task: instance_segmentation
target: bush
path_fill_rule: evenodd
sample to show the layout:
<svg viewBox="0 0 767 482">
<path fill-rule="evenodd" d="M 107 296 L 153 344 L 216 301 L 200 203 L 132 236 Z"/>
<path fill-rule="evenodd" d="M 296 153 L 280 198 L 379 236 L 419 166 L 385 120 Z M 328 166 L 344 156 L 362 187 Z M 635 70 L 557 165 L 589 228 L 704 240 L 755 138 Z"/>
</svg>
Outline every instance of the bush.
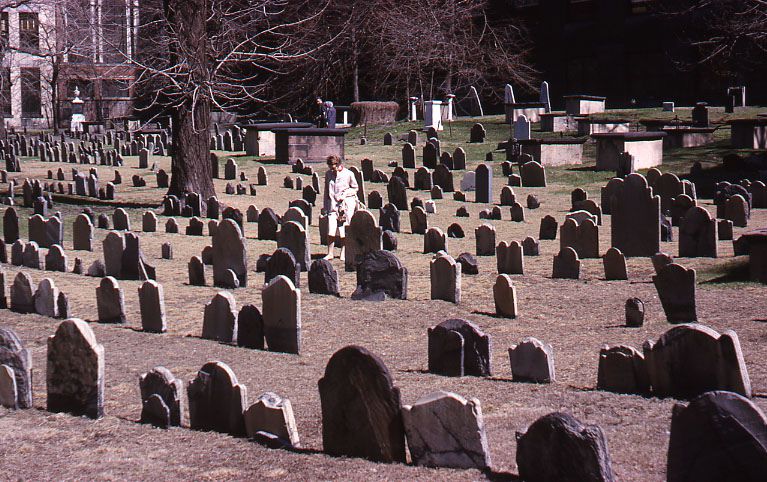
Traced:
<svg viewBox="0 0 767 482">
<path fill-rule="evenodd" d="M 372 125 L 389 124 L 395 122 L 400 108 L 398 102 L 361 101 L 363 102 L 355 102 L 351 104 L 352 119 L 353 125 L 365 124 Z"/>
</svg>

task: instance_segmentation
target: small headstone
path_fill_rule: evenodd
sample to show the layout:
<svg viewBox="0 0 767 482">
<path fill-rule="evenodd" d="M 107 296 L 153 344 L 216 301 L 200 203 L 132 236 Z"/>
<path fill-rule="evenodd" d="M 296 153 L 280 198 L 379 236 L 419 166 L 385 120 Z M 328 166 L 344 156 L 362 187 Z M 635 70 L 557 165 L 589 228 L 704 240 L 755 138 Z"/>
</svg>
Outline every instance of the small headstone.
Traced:
<svg viewBox="0 0 767 482">
<path fill-rule="evenodd" d="M 308 281 L 310 293 L 329 295 L 336 296 L 340 296 L 340 291 L 338 274 L 330 261 L 324 259 L 320 259 L 312 262 L 308 275 Z"/>
<path fill-rule="evenodd" d="M 483 224 L 475 229 L 476 253 L 477 256 L 491 256 L 495 254 L 496 250 L 496 231 L 495 227 L 489 224 Z"/>
<path fill-rule="evenodd" d="M 606 280 L 628 280 L 628 275 L 625 258 L 619 249 L 612 247 L 607 251 L 603 257 L 603 262 Z"/>
<path fill-rule="evenodd" d="M 258 400 L 247 409 L 244 415 L 247 437 L 256 437 L 259 432 L 270 434 L 284 441 L 286 446 L 296 448 L 300 446 L 299 436 L 290 400 L 280 397 L 272 392 L 267 392 L 259 396 Z"/>
<path fill-rule="evenodd" d="M 626 326 L 631 327 L 641 327 L 644 322 L 645 314 L 644 303 L 638 298 L 629 298 L 625 304 L 625 310 Z"/>
<path fill-rule="evenodd" d="M 493 291 L 495 307 L 495 311 L 498 316 L 509 318 L 516 318 L 518 314 L 516 290 L 512 282 L 511 277 L 507 274 L 499 274 L 493 287 Z"/>
<path fill-rule="evenodd" d="M 615 393 L 649 395 L 650 389 L 644 355 L 632 347 L 621 345 L 611 347 L 606 345 L 600 350 L 597 383 L 597 389 Z"/>
<path fill-rule="evenodd" d="M 411 406 L 407 405 L 402 408 L 402 417 L 407 437 L 408 445 L 414 465 L 434 467 L 446 467 L 468 469 L 472 468 L 483 469 L 490 467 L 490 455 L 480 403 L 476 398 L 468 400 L 454 393 L 440 391 L 423 397 Z"/>
<path fill-rule="evenodd" d="M 580 267 L 581 263 L 577 253 L 573 248 L 568 246 L 561 249 L 559 253 L 554 256 L 552 278 L 557 279 L 580 279 Z"/>
<path fill-rule="evenodd" d="M 180 379 L 175 378 L 169 370 L 161 365 L 140 376 L 139 380 L 142 402 L 142 408 L 140 421 L 161 428 L 168 428 L 172 426 L 180 426 L 183 419 L 184 408 L 182 395 L 183 383 Z"/>
<path fill-rule="evenodd" d="M 549 215 L 547 215 L 541 219 L 539 234 L 539 240 L 555 240 L 557 236 L 558 224 L 555 218 Z"/>
<path fill-rule="evenodd" d="M 549 344 L 545 344 L 533 337 L 527 337 L 521 341 L 518 345 L 512 345 L 509 351 L 509 355 L 512 373 L 514 381 L 519 381 L 537 383 L 550 383 L 555 381 L 554 355 L 552 346 Z"/>
<path fill-rule="evenodd" d="M 459 255 L 455 260 L 460 263 L 462 267 L 462 274 L 471 275 L 475 275 L 479 274 L 478 263 L 475 257 L 468 252 L 464 252 Z"/>
<path fill-rule="evenodd" d="M 460 303 L 461 299 L 461 271 L 462 265 L 458 263 L 450 256 L 441 250 L 433 259 L 430 264 L 431 300 L 442 300 L 454 303 Z"/>
</svg>

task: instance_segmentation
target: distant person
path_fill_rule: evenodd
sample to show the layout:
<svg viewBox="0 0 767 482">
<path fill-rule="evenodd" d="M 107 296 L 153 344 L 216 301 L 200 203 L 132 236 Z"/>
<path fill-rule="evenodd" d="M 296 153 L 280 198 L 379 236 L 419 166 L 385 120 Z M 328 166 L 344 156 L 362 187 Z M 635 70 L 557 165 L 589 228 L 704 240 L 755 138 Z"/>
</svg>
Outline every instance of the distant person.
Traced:
<svg viewBox="0 0 767 482">
<path fill-rule="evenodd" d="M 343 243 L 345 238 L 345 228 L 349 223 L 357 208 L 357 194 L 359 187 L 353 172 L 344 167 L 342 161 L 338 156 L 333 155 L 327 157 L 328 170 L 325 175 L 324 204 L 323 211 L 328 215 L 328 253 L 324 258 L 329 260 L 334 258 L 335 243 L 338 239 L 341 243 L 340 260 L 345 261 L 345 247 Z"/>
<path fill-rule="evenodd" d="M 335 129 L 336 125 L 336 109 L 332 101 L 327 101 L 324 103 L 325 109 L 326 127 Z"/>
<path fill-rule="evenodd" d="M 311 109 L 311 113 L 310 113 L 312 122 L 318 127 L 326 127 L 327 123 L 325 104 L 320 97 L 317 97 L 314 104 Z"/>
</svg>

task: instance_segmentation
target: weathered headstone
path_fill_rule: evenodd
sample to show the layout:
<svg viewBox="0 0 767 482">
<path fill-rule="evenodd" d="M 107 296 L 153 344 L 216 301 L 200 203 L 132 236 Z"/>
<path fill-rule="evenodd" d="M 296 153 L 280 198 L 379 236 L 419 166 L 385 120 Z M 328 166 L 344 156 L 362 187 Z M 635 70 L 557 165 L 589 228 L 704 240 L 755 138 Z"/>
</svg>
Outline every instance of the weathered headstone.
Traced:
<svg viewBox="0 0 767 482">
<path fill-rule="evenodd" d="M 205 306 L 201 338 L 214 340 L 227 343 L 236 343 L 237 330 L 237 311 L 235 298 L 230 292 L 220 291 Z"/>
<path fill-rule="evenodd" d="M 164 293 L 162 285 L 153 280 L 146 280 L 138 289 L 142 328 L 144 331 L 156 333 L 163 333 L 167 331 L 164 298 Z"/>
<path fill-rule="evenodd" d="M 405 462 L 405 436 L 401 418 L 401 406 L 399 390 L 394 385 L 390 373 L 380 358 L 361 347 L 348 346 L 335 353 L 328 363 L 324 376 L 319 382 L 322 416 L 323 449 L 326 454 L 337 456 L 360 457 L 380 462 Z"/>
<path fill-rule="evenodd" d="M 215 286 L 226 288 L 234 288 L 227 284 L 227 271 L 231 270 L 236 276 L 240 287 L 246 287 L 248 266 L 246 242 L 239 225 L 231 219 L 224 219 L 219 224 L 212 242 L 213 249 L 212 253 L 213 259 L 213 280 Z"/>
<path fill-rule="evenodd" d="M 512 345 L 509 349 L 509 355 L 512 374 L 514 381 L 519 381 L 537 383 L 550 383 L 555 381 L 554 355 L 552 345 L 544 343 L 533 337 L 526 337 L 518 345 Z"/>
<path fill-rule="evenodd" d="M 115 278 L 111 276 L 105 276 L 101 281 L 96 290 L 98 321 L 102 323 L 125 323 L 126 319 L 124 305 L 124 297 L 123 292 Z"/>
<path fill-rule="evenodd" d="M 696 273 L 694 269 L 688 269 L 676 263 L 671 263 L 660 269 L 652 279 L 657 291 L 668 322 L 673 323 L 685 323 L 697 321 L 696 302 Z"/>
<path fill-rule="evenodd" d="M 104 415 L 104 396 L 105 366 L 103 346 L 97 343 L 95 336 L 89 325 L 80 319 L 72 318 L 60 323 L 54 335 L 50 336 L 47 343 L 47 367 L 46 374 L 47 396 L 47 409 L 51 412 L 65 412 L 79 416 L 83 415 L 96 419 Z"/>
<path fill-rule="evenodd" d="M 357 267 L 357 286 L 351 298 L 355 300 L 362 300 L 381 301 L 387 298 L 400 299 L 407 299 L 407 288 L 408 274 L 407 270 L 393 253 L 382 250 L 375 250 L 367 253 Z"/>
<path fill-rule="evenodd" d="M 190 428 L 194 430 L 213 431 L 239 436 L 245 434 L 244 418 L 243 414 L 247 405 L 247 392 L 245 386 L 239 384 L 233 371 L 225 363 L 214 361 L 205 364 L 199 371 L 195 379 L 190 382 L 187 389 L 189 409 Z"/>
<path fill-rule="evenodd" d="M 338 274 L 330 261 L 324 259 L 320 259 L 312 262 L 308 275 L 308 283 L 310 293 L 329 295 L 336 296 L 340 296 L 340 290 Z"/>
<path fill-rule="evenodd" d="M 520 478 L 528 482 L 578 481 L 611 482 L 615 480 L 612 470 L 610 457 L 605 436 L 600 427 L 593 425 L 585 426 L 571 415 L 563 413 L 553 413 L 537 419 L 524 433 L 517 433 L 517 450 L 516 459 Z"/>
<path fill-rule="evenodd" d="M 600 350 L 597 383 L 597 389 L 615 393 L 649 395 L 650 389 L 644 355 L 633 347 L 621 345 L 611 347 L 606 345 Z"/>
<path fill-rule="evenodd" d="M 476 399 L 466 399 L 457 394 L 439 391 L 420 398 L 415 404 L 402 407 L 402 415 L 410 453 L 415 465 L 434 467 L 469 468 L 484 469 L 490 467 L 491 462 L 480 402 Z"/>
<path fill-rule="evenodd" d="M 280 275 L 270 281 L 262 292 L 264 334 L 269 351 L 299 354 L 301 346 L 301 293 L 287 277 Z"/>
<path fill-rule="evenodd" d="M 171 426 L 180 426 L 183 419 L 184 408 L 182 395 L 183 387 L 183 382 L 172 375 L 170 371 L 164 367 L 158 366 L 140 376 L 139 380 L 142 402 L 141 423 L 147 423 L 162 428 L 167 428 Z"/>
<path fill-rule="evenodd" d="M 4 328 L 0 328 L 0 365 L 6 367 L 12 371 L 15 400 L 11 403 L 6 403 L 5 406 L 22 409 L 32 408 L 32 360 L 30 352 L 26 349 L 17 335 L 12 330 Z M 10 385 L 10 381 L 6 384 Z"/>
<path fill-rule="evenodd" d="M 491 375 L 490 356 L 490 338 L 479 329 L 474 323 L 460 319 L 450 319 L 428 329 L 428 360 L 429 372 L 447 376 L 487 376 Z"/>
<path fill-rule="evenodd" d="M 690 398 L 712 390 L 728 390 L 750 398 L 752 394 L 750 381 L 737 335 L 734 331 L 726 331 L 721 334 L 706 326 L 697 324 L 683 324 L 667 331 L 654 343 L 649 340 L 644 343 L 643 350 L 649 379 L 655 396 L 660 397 Z"/>
<path fill-rule="evenodd" d="M 762 480 L 767 472 L 767 419 L 757 405 L 737 394 L 724 391 L 711 391 L 694 398 L 687 406 L 675 404 L 672 411 L 666 475 L 668 482 L 702 481 L 707 482 L 731 480 L 754 482 Z"/>
<path fill-rule="evenodd" d="M 271 392 L 266 392 L 259 396 L 257 401 L 246 410 L 244 415 L 247 437 L 254 438 L 260 432 L 272 435 L 283 441 L 287 446 L 295 448 L 300 447 L 300 441 L 291 403 L 287 398 L 283 398 Z"/>
<path fill-rule="evenodd" d="M 489 224 L 483 224 L 475 229 L 476 253 L 477 256 L 491 256 L 495 254 L 496 250 L 496 230 L 494 226 Z"/>
</svg>

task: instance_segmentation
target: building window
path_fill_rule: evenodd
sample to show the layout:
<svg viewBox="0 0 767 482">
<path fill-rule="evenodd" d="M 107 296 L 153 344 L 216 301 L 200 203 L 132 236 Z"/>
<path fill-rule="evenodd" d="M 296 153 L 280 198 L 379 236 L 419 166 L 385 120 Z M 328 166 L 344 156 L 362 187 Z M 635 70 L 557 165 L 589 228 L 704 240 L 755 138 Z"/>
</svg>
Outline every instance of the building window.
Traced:
<svg viewBox="0 0 767 482">
<path fill-rule="evenodd" d="M 0 114 L 5 117 L 12 117 L 12 98 L 10 68 L 0 68 Z"/>
<path fill-rule="evenodd" d="M 130 81 L 119 79 L 104 79 L 102 82 L 102 97 L 105 99 L 115 99 L 130 98 Z"/>
<path fill-rule="evenodd" d="M 0 15 L 0 38 L 4 47 L 8 45 L 9 39 L 9 12 L 2 12 Z"/>
<path fill-rule="evenodd" d="M 27 118 L 37 118 L 42 117 L 41 112 L 41 93 L 40 68 L 21 68 L 21 77 L 22 117 Z"/>
<path fill-rule="evenodd" d="M 19 13 L 19 47 L 24 50 L 31 51 L 38 51 L 40 43 L 38 14 L 36 13 L 22 12 L 24 13 Z"/>
<path fill-rule="evenodd" d="M 101 25 L 103 37 L 102 50 L 102 61 L 105 63 L 120 63 L 124 61 L 127 50 L 127 29 L 128 25 L 126 0 L 102 0 L 101 13 Z"/>
</svg>

